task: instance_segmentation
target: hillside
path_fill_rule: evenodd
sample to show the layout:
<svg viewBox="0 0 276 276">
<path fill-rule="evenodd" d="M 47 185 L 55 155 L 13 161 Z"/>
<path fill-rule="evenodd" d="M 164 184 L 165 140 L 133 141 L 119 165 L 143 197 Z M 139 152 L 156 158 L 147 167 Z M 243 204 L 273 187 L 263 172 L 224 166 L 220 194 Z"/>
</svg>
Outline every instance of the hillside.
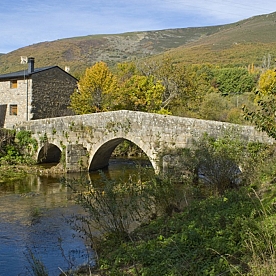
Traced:
<svg viewBox="0 0 276 276">
<path fill-rule="evenodd" d="M 79 73 L 96 62 L 102 60 L 106 62 L 110 65 L 120 62 L 143 58 L 158 57 L 168 51 L 177 62 L 194 63 L 235 64 L 245 65 L 253 63 L 261 65 L 263 57 L 269 53 L 272 57 L 276 57 L 276 13 L 266 15 L 256 16 L 236 23 L 218 26 L 191 28 L 173 29 L 154 31 L 135 32 L 112 35 L 95 35 L 63 39 L 50 42 L 49 41 L 31 45 L 0 56 L 0 73 L 5 73 L 20 70 L 24 67 L 20 63 L 20 56 L 31 56 L 35 57 L 37 67 L 52 65 L 57 65 L 61 67 L 70 66 L 72 74 Z"/>
<path fill-rule="evenodd" d="M 20 56 L 33 56 L 36 60 L 36 66 L 46 66 L 55 64 L 61 67 L 70 66 L 72 72 L 82 70 L 100 60 L 107 62 L 111 65 L 118 62 L 127 61 L 137 58 L 152 56 L 191 42 L 199 40 L 200 38 L 218 31 L 220 27 L 216 26 L 214 27 L 183 29 L 176 29 L 157 31 L 151 31 L 128 33 L 113 35 L 95 35 L 57 40 L 52 42 L 45 42 L 36 44 L 22 48 L 4 55 L 0 57 L 0 73 L 8 72 L 22 69 L 22 65 L 20 65 Z"/>
<path fill-rule="evenodd" d="M 258 66 L 261 66 L 264 56 L 271 55 L 273 61 L 275 60 L 276 54 L 276 13 L 253 17 L 233 24 L 228 28 L 220 29 L 220 31 L 191 43 L 182 46 L 176 49 L 171 50 L 170 53 L 177 62 L 192 63 L 232 64 L 245 66 L 253 63 Z"/>
</svg>

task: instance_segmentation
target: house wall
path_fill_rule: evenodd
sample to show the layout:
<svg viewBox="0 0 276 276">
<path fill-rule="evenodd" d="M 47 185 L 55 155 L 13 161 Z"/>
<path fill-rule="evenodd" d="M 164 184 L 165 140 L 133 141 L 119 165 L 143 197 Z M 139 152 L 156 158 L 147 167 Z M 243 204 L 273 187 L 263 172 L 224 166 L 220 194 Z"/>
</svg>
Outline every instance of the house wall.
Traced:
<svg viewBox="0 0 276 276">
<path fill-rule="evenodd" d="M 70 96 L 74 91 L 75 88 L 77 88 L 77 82 L 72 76 L 68 74 L 58 67 L 55 67 L 32 75 L 33 84 L 32 89 L 32 95 L 33 95 L 31 104 L 32 106 L 31 111 L 32 115 L 32 119 L 38 119 L 56 117 L 71 115 L 74 113 L 71 110 L 67 108 L 70 103 Z"/>
<path fill-rule="evenodd" d="M 17 88 L 11 88 L 10 81 L 4 81 L 0 82 L 0 104 L 6 106 L 6 112 L 1 112 L 1 122 L 5 122 L 0 125 L 3 127 L 10 128 L 16 123 L 27 120 L 27 118 L 31 119 L 30 107 L 32 92 L 32 80 L 28 79 L 21 80 L 17 80 Z M 10 109 L 11 105 L 17 105 L 17 115 L 10 114 Z M 28 110 L 27 107 L 27 101 L 28 103 Z"/>
</svg>

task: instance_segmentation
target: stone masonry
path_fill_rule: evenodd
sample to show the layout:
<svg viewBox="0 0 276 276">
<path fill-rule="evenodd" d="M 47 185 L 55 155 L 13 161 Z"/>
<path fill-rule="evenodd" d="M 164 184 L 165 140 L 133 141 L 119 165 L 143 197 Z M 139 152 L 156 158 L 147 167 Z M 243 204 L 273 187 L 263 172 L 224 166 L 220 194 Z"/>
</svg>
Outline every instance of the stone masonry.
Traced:
<svg viewBox="0 0 276 276">
<path fill-rule="evenodd" d="M 64 165 L 68 172 L 83 170 L 96 170 L 108 166 L 109 159 L 115 147 L 124 140 L 128 140 L 134 143 L 141 148 L 151 161 L 152 165 L 156 172 L 162 171 L 162 159 L 166 152 L 179 148 L 189 147 L 193 140 L 197 140 L 205 133 L 217 137 L 223 136 L 227 132 L 238 134 L 241 138 L 250 141 L 258 141 L 264 143 L 274 143 L 274 140 L 270 138 L 264 133 L 258 132 L 254 127 L 237 125 L 223 122 L 211 121 L 141 112 L 121 110 L 117 111 L 53 118 L 37 120 L 21 123 L 16 126 L 17 130 L 26 130 L 31 131 L 33 137 L 40 141 L 37 157 L 45 150 L 44 145 L 41 141 L 46 137 L 49 144 L 53 146 L 58 151 L 64 155 Z M 51 155 L 56 153 L 51 149 Z"/>
<path fill-rule="evenodd" d="M 0 82 L 0 101 L 1 105 L 6 105 L 6 112 L 2 114 L 1 120 L 9 123 L 4 127 L 8 127 L 13 125 L 20 121 L 25 121 L 28 117 L 32 117 L 31 116 L 30 112 L 31 106 L 32 89 L 31 91 L 32 84 L 32 79 L 23 79 L 17 81 L 17 88 L 10 88 L 10 81 Z M 10 114 L 9 110 L 9 106 L 14 104 L 18 106 L 17 115 L 13 114 Z M 26 115 L 28 111 L 28 116 Z"/>
<path fill-rule="evenodd" d="M 32 82 L 33 80 L 32 91 L 31 108 L 30 112 L 31 119 L 37 119 L 57 117 L 62 116 L 73 115 L 73 112 L 67 108 L 70 103 L 70 96 L 74 91 L 76 87 L 76 81 L 70 75 L 65 73 L 58 67 L 54 67 L 49 70 L 45 70 L 37 74 L 32 74 Z"/>
</svg>

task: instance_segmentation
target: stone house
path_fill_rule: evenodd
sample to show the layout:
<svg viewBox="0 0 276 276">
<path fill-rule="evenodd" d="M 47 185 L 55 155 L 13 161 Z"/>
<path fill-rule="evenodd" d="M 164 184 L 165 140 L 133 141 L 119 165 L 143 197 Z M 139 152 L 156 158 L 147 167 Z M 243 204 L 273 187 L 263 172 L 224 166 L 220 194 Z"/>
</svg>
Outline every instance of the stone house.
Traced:
<svg viewBox="0 0 276 276">
<path fill-rule="evenodd" d="M 70 96 L 77 87 L 77 79 L 64 70 L 57 66 L 52 66 L 40 68 L 34 68 L 34 58 L 28 58 L 28 69 L 6 74 L 0 75 L 0 127 L 12 128 L 14 124 L 19 122 L 45 118 L 73 115 L 73 112 L 67 107 L 70 103 Z"/>
</svg>

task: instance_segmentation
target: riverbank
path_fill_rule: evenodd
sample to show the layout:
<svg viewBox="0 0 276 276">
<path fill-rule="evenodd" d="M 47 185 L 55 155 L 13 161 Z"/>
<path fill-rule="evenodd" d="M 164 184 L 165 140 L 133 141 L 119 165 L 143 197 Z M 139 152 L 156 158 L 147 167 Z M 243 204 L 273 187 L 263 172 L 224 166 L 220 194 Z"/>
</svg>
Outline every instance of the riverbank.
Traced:
<svg viewBox="0 0 276 276">
<path fill-rule="evenodd" d="M 253 192 L 244 189 L 239 191 L 229 191 L 224 195 L 194 202 L 186 209 L 169 217 L 162 217 L 138 228 L 133 232 L 128 240 L 120 240 L 109 237 L 101 241 L 101 245 L 99 249 L 99 259 L 98 270 L 86 275 L 178 275 L 186 276 L 195 275 L 260 275 L 275 275 L 276 265 L 273 252 L 276 248 L 275 232 L 275 210 L 266 214 L 262 213 L 267 211 Z"/>
<path fill-rule="evenodd" d="M 66 173 L 66 172 L 63 167 L 59 163 L 58 165 L 52 166 L 49 168 L 44 167 L 39 165 L 1 165 L 0 168 L 0 183 L 22 178 L 23 176 L 28 174 L 39 175 L 56 175 L 54 174 L 61 175 Z"/>
<path fill-rule="evenodd" d="M 225 187 L 223 192 L 217 193 L 216 186 L 210 186 L 209 195 L 206 189 L 200 191 L 198 186 L 191 185 L 189 193 L 185 189 L 190 182 L 182 183 L 182 190 L 177 194 L 185 201 L 188 195 L 192 197 L 185 209 L 177 209 L 157 217 L 152 216 L 150 221 L 143 224 L 127 235 L 120 238 L 111 234 L 105 235 L 95 243 L 95 239 L 90 241 L 97 254 L 97 267 L 93 268 L 85 266 L 69 275 L 95 276 L 104 275 L 143 275 L 147 276 L 156 275 L 217 275 L 221 274 L 228 275 L 244 275 L 248 276 L 263 275 L 276 275 L 276 263 L 273 257 L 276 250 L 276 210 L 274 202 L 276 192 L 274 186 L 276 169 L 274 159 L 268 152 L 269 159 L 255 157 L 257 166 L 252 167 L 245 176 L 247 183 L 238 187 Z M 13 166 L 8 169 L 15 174 L 20 172 L 38 174 L 65 173 L 57 167 L 45 168 L 38 166 Z M 161 179 L 153 180 L 146 185 L 164 185 Z M 164 190 L 159 199 L 166 199 L 168 190 Z M 177 204 L 176 198 L 171 198 L 167 203 Z M 106 197 L 107 193 L 103 192 L 101 194 Z M 129 210 L 125 207 L 122 211 Z M 264 191 L 264 185 L 268 188 Z M 6 167 L 1 167 L 6 171 Z M 262 190 L 261 194 L 257 193 Z M 224 177 L 221 181 L 225 181 Z"/>
<path fill-rule="evenodd" d="M 6 165 L 1 165 L 0 168 L 0 184 L 5 182 L 22 178 L 24 176 L 29 173 L 33 173 L 33 169 L 32 169 L 28 166 Z"/>
</svg>

